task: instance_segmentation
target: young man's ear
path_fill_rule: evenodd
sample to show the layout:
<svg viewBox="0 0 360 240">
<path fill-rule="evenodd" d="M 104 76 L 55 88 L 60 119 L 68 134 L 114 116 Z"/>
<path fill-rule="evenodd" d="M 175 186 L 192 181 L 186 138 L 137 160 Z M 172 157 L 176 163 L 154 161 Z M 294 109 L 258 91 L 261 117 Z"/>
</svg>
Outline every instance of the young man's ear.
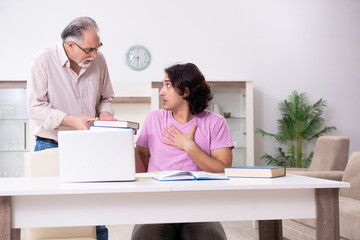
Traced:
<svg viewBox="0 0 360 240">
<path fill-rule="evenodd" d="M 190 89 L 186 88 L 183 96 L 184 98 L 189 96 L 190 91 L 188 90 Z"/>
</svg>

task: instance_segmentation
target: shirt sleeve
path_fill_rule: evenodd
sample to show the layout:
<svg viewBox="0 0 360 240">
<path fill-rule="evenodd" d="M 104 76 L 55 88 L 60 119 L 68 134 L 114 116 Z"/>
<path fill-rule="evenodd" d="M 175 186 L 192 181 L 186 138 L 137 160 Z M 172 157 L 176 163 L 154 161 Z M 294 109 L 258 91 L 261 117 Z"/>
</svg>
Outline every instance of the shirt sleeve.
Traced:
<svg viewBox="0 0 360 240">
<path fill-rule="evenodd" d="M 66 115 L 66 113 L 54 108 L 50 105 L 47 93 L 48 93 L 48 81 L 46 71 L 47 65 L 46 67 L 45 61 L 40 58 L 34 58 L 30 68 L 29 76 L 27 82 L 27 103 L 28 111 L 30 119 L 32 119 L 40 123 L 41 126 L 45 129 L 54 129 L 58 128 L 61 123 Z"/>
<path fill-rule="evenodd" d="M 225 119 L 221 117 L 219 117 L 215 123 L 213 127 L 213 130 L 211 134 L 211 144 L 210 149 L 212 150 L 220 148 L 230 147 L 233 148 L 234 146 L 229 129 Z"/>
<path fill-rule="evenodd" d="M 103 73 L 103 78 L 101 82 L 102 85 L 101 90 L 100 100 L 97 109 L 97 113 L 98 117 L 101 112 L 107 112 L 111 114 L 111 116 L 114 116 L 113 101 L 114 103 L 114 93 L 113 88 L 111 83 L 107 65 L 105 60 L 106 59 L 102 56 L 104 75 Z"/>
</svg>

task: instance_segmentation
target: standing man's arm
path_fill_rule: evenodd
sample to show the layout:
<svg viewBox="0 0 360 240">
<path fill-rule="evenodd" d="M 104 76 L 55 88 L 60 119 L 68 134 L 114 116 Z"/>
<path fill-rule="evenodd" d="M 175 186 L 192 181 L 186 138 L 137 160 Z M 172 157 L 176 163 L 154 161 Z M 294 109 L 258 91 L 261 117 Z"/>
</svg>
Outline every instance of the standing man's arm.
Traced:
<svg viewBox="0 0 360 240">
<path fill-rule="evenodd" d="M 27 82 L 27 106 L 30 119 L 40 122 L 43 129 L 55 129 L 59 127 L 62 123 L 67 114 L 64 112 L 54 108 L 50 105 L 48 95 L 48 75 L 46 71 L 47 67 L 45 63 L 45 60 L 41 58 L 36 58 L 38 59 L 34 59 L 30 68 L 29 78 Z M 68 123 L 69 125 L 73 123 Z"/>
<path fill-rule="evenodd" d="M 116 121 L 117 119 L 112 116 L 109 112 L 101 112 L 99 115 L 99 120 L 108 121 Z"/>
<path fill-rule="evenodd" d="M 62 122 L 61 121 L 61 126 L 69 126 L 73 127 L 78 130 L 88 130 L 88 122 L 97 120 L 97 118 L 89 117 L 85 116 L 81 116 L 65 115 L 65 116 Z"/>
<path fill-rule="evenodd" d="M 47 55 L 41 55 L 34 58 L 30 68 L 29 77 L 27 83 L 27 99 L 29 118 L 37 122 L 43 130 L 53 130 L 59 128 L 59 126 L 68 126 L 73 127 L 78 130 L 83 130 L 88 129 L 88 122 L 96 120 L 95 116 L 81 116 L 73 115 L 55 108 L 50 104 L 49 87 L 50 83 L 49 78 L 49 71 L 54 69 L 49 67 L 48 63 L 52 61 Z M 107 95 L 100 100 L 105 103 L 97 105 L 103 109 L 105 113 L 101 113 L 103 118 L 112 118 L 113 112 L 112 106 L 113 98 L 113 92 L 110 84 L 110 89 L 107 89 Z M 65 93 L 63 96 L 64 106 L 66 103 L 67 97 Z M 58 82 L 64 81 L 59 77 Z M 61 89 L 58 90 L 61 94 Z M 107 83 L 107 88 L 109 88 Z"/>
</svg>

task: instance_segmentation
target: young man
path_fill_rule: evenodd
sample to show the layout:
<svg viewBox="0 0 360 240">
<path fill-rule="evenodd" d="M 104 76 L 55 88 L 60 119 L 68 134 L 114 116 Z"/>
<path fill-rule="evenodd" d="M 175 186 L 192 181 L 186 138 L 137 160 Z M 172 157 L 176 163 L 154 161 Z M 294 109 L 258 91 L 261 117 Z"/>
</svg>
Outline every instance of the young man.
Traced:
<svg viewBox="0 0 360 240">
<path fill-rule="evenodd" d="M 163 86 L 160 92 L 164 109 L 152 112 L 147 116 L 141 133 L 136 143 L 136 164 L 137 172 L 149 172 L 169 170 L 203 171 L 214 172 L 224 172 L 224 167 L 231 167 L 233 143 L 225 119 L 221 116 L 205 110 L 212 97 L 210 89 L 199 69 L 192 63 L 178 64 L 165 69 L 166 74 L 163 81 Z M 225 233 L 220 223 L 216 222 L 206 223 L 155 224 L 135 225 L 132 236 L 132 240 L 143 239 L 226 239 Z"/>
<path fill-rule="evenodd" d="M 104 56 L 98 50 L 102 45 L 99 34 L 99 29 L 95 21 L 89 17 L 79 17 L 70 22 L 64 29 L 61 34 L 62 41 L 58 44 L 44 49 L 36 54 L 31 65 L 29 77 L 27 84 L 27 100 L 29 117 L 33 126 L 33 133 L 36 138 L 35 152 L 50 148 L 58 147 L 58 138 L 57 133 L 62 130 L 71 129 L 83 130 L 87 129 L 87 122 L 95 120 L 97 116 L 101 120 L 117 120 L 113 117 L 114 111 L 112 106 L 114 95 L 109 76 L 107 65 Z M 108 229 L 104 226 L 97 226 L 97 238 L 103 240 L 108 240 Z"/>
</svg>

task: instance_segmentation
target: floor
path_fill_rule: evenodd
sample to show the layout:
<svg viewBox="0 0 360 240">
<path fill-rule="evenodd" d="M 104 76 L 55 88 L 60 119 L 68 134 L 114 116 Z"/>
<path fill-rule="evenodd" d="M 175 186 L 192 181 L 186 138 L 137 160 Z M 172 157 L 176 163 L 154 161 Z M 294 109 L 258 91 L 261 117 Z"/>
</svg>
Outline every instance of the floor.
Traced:
<svg viewBox="0 0 360 240">
<path fill-rule="evenodd" d="M 254 221 L 244 221 L 238 222 L 221 222 L 225 230 L 228 240 L 253 240 L 258 239 L 258 230 L 254 226 Z M 109 233 L 109 240 L 125 240 L 129 239 L 130 240 L 133 227 L 133 225 L 108 225 Z"/>
</svg>

